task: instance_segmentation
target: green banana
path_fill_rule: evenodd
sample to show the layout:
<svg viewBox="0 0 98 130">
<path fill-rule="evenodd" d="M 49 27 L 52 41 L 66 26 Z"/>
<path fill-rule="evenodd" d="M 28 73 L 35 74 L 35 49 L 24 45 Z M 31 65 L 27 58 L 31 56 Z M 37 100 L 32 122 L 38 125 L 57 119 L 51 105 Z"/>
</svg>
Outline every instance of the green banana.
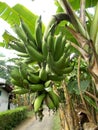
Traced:
<svg viewBox="0 0 98 130">
<path fill-rule="evenodd" d="M 42 48 L 42 25 L 41 16 L 37 18 L 39 19 L 36 20 L 35 28 L 35 32 L 36 42 L 39 49 L 40 51 Z"/>
<path fill-rule="evenodd" d="M 24 79 L 23 80 L 23 87 L 25 88 L 29 88 L 29 84 L 28 80 Z"/>
<path fill-rule="evenodd" d="M 46 41 L 45 40 L 42 44 L 42 52 L 45 59 L 47 58 L 48 52 L 48 45 Z"/>
<path fill-rule="evenodd" d="M 25 47 L 27 51 L 27 52 L 33 61 L 34 60 L 38 62 L 42 62 L 44 58 L 43 57 L 42 53 L 41 53 L 30 45 L 31 44 L 27 43 L 29 44 L 25 43 Z"/>
<path fill-rule="evenodd" d="M 11 91 L 15 94 L 25 94 L 29 92 L 29 90 L 27 89 L 22 88 L 18 88 Z"/>
<path fill-rule="evenodd" d="M 47 58 L 47 62 L 51 71 L 55 73 L 58 72 L 58 71 L 54 65 L 54 62 L 55 64 L 52 54 L 51 56 L 51 52 L 49 52 Z"/>
<path fill-rule="evenodd" d="M 51 32 L 47 38 L 47 40 L 48 52 L 49 50 L 52 54 L 53 56 L 54 54 L 54 38 L 52 34 L 51 36 Z"/>
<path fill-rule="evenodd" d="M 21 51 L 25 53 L 26 53 L 26 48 L 25 50 L 24 42 L 20 41 L 11 41 L 18 46 L 19 48 L 20 46 Z"/>
<path fill-rule="evenodd" d="M 34 49 L 38 50 L 38 48 L 35 42 L 33 41 L 28 40 L 28 44 L 30 44 Z"/>
<path fill-rule="evenodd" d="M 43 67 L 41 67 L 39 72 L 39 76 L 42 81 L 46 81 L 47 79 L 47 73 L 45 68 Z"/>
<path fill-rule="evenodd" d="M 14 67 L 14 68 L 11 72 L 11 77 L 16 80 L 22 79 L 19 69 L 19 67 Z"/>
<path fill-rule="evenodd" d="M 22 87 L 23 85 L 23 81 L 19 79 L 17 80 L 16 80 L 12 78 L 11 77 L 11 82 L 14 86 L 15 85 Z"/>
<path fill-rule="evenodd" d="M 45 85 L 45 88 L 47 88 L 51 86 L 52 82 L 53 81 L 49 80 L 47 81 L 46 81 L 44 85 Z"/>
<path fill-rule="evenodd" d="M 60 58 L 59 51 L 61 47 L 62 42 L 61 44 L 62 40 L 62 33 L 60 32 L 56 37 L 54 44 L 54 60 L 56 61 Z"/>
<path fill-rule="evenodd" d="M 64 52 L 63 54 L 57 62 L 56 60 L 54 64 L 55 66 L 55 67 L 59 69 L 63 69 L 65 67 L 66 55 Z"/>
<path fill-rule="evenodd" d="M 74 68 L 74 66 L 70 66 L 68 67 L 63 68 L 65 69 L 61 69 L 61 74 L 67 74 L 72 72 Z"/>
<path fill-rule="evenodd" d="M 18 56 L 21 58 L 29 58 L 29 55 L 26 53 L 18 52 L 17 55 Z"/>
<path fill-rule="evenodd" d="M 40 82 L 40 78 L 39 75 L 33 74 L 34 73 L 29 73 L 27 77 L 28 81 L 31 83 L 39 83 Z"/>
<path fill-rule="evenodd" d="M 24 50 L 18 46 L 16 45 L 18 44 L 14 44 L 11 42 L 10 41 L 9 46 L 16 51 L 23 53 L 25 53 L 25 50 Z"/>
<path fill-rule="evenodd" d="M 32 92 L 43 91 L 44 89 L 44 85 L 42 84 L 29 84 L 29 88 L 31 91 Z"/>
<path fill-rule="evenodd" d="M 59 49 L 59 53 L 58 51 L 59 54 L 58 59 L 63 55 L 65 46 L 66 44 L 66 37 L 64 35 L 62 38 L 61 45 Z"/>
<path fill-rule="evenodd" d="M 55 62 L 53 58 L 53 57 L 49 51 L 47 58 L 47 62 L 51 71 L 56 74 L 59 75 L 63 75 L 63 73 L 60 68 L 59 70 L 55 65 Z"/>
<path fill-rule="evenodd" d="M 48 80 L 56 81 L 60 81 L 64 80 L 65 77 L 63 76 L 59 76 L 55 74 L 50 75 L 52 74 L 48 75 Z"/>
<path fill-rule="evenodd" d="M 57 109 L 59 106 L 60 99 L 56 93 L 52 91 L 49 91 L 48 93 L 54 104 Z"/>
<path fill-rule="evenodd" d="M 26 22 L 22 19 L 20 20 L 21 22 L 21 26 L 24 32 L 27 37 L 27 39 L 28 39 L 33 42 L 35 42 L 35 40 L 31 31 L 29 28 L 30 27 L 26 24 L 28 23 L 24 23 Z"/>
<path fill-rule="evenodd" d="M 47 105 L 49 109 L 55 109 L 56 108 L 54 103 L 50 97 L 49 94 L 47 94 L 45 99 L 46 105 Z"/>
<path fill-rule="evenodd" d="M 46 95 L 47 94 L 43 93 L 38 96 L 37 97 L 34 102 L 34 111 L 35 113 L 39 111 L 39 110 L 42 105 L 44 99 Z"/>
<path fill-rule="evenodd" d="M 27 40 L 27 38 L 24 32 L 21 28 L 20 26 L 16 25 L 11 29 L 13 29 L 19 38 L 24 42 L 28 41 Z"/>
<path fill-rule="evenodd" d="M 21 63 L 19 67 L 20 72 L 22 77 L 24 78 L 22 79 L 27 79 L 28 72 L 27 71 L 28 67 L 26 63 Z"/>
<path fill-rule="evenodd" d="M 23 57 L 22 62 L 28 64 L 30 64 L 34 62 L 36 60 L 33 60 L 30 56 L 26 58 L 24 58 Z"/>
</svg>

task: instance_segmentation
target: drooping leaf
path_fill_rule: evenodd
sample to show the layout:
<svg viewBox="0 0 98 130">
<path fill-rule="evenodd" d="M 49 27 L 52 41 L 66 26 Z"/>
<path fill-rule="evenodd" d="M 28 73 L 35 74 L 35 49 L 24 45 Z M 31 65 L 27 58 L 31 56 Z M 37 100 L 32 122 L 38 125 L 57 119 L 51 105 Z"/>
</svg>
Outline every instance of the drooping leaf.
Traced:
<svg viewBox="0 0 98 130">
<path fill-rule="evenodd" d="M 69 0 L 70 3 L 75 10 L 79 9 L 80 7 L 80 0 Z M 98 0 L 86 0 L 86 8 L 89 8 L 95 6 L 98 1 Z"/>
<path fill-rule="evenodd" d="M 79 10 L 80 6 L 80 0 L 68 0 L 68 1 L 71 5 L 74 10 Z M 86 0 L 86 8 L 94 7 L 97 3 L 98 1 L 96 0 Z M 57 0 L 56 0 L 55 4 L 57 7 L 57 12 L 63 12 L 63 10 L 61 6 Z"/>
<path fill-rule="evenodd" d="M 34 33 L 35 27 L 35 23 L 38 16 L 34 14 L 25 7 L 24 6 L 20 4 L 16 4 L 13 8 L 13 10 L 15 10 L 19 15 L 19 17 L 23 17 L 22 18 L 27 24 L 31 30 L 32 33 Z"/>
<path fill-rule="evenodd" d="M 96 104 L 94 100 L 91 100 L 93 99 L 88 96 L 84 95 L 85 100 L 89 103 L 89 105 L 93 106 L 98 112 L 98 106 L 97 108 Z"/>
<path fill-rule="evenodd" d="M 0 2 L 0 17 L 4 20 L 9 24 L 12 26 L 17 23 L 17 24 L 21 23 L 19 21 L 19 16 L 17 12 L 13 10 L 10 6 L 3 2 Z"/>
<path fill-rule="evenodd" d="M 0 47 L 4 47 L 5 46 L 3 42 L 0 42 Z"/>
<path fill-rule="evenodd" d="M 89 86 L 90 80 L 84 80 L 80 81 L 80 90 L 78 89 L 78 85 L 77 81 L 73 81 L 68 84 L 68 88 L 71 93 L 73 92 L 78 95 L 80 95 L 80 91 L 83 93 L 86 91 Z"/>
<path fill-rule="evenodd" d="M 18 39 L 11 35 L 9 32 L 5 31 L 2 36 L 4 40 L 8 43 L 11 41 L 17 41 Z"/>
<path fill-rule="evenodd" d="M 19 26 L 20 22 L 20 18 L 22 18 L 27 24 L 31 30 L 33 35 L 34 33 L 35 22 L 38 16 L 34 14 L 26 8 L 23 6 L 19 4 L 16 4 L 12 9 L 10 6 L 3 2 L 0 2 L 0 17 L 4 20 L 9 24 L 10 24 L 11 27 L 15 25 L 16 24 L 18 24 Z"/>
<path fill-rule="evenodd" d="M 56 13 L 57 12 L 58 13 L 59 12 L 63 12 L 63 10 L 60 4 L 57 0 L 55 0 L 55 4 L 57 7 Z"/>
</svg>

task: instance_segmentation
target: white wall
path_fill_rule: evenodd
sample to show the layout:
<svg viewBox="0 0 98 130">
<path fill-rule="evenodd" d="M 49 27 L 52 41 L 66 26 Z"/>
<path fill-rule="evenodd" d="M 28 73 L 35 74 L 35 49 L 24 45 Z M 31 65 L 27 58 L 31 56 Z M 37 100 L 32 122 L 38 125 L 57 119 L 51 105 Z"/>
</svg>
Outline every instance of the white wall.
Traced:
<svg viewBox="0 0 98 130">
<path fill-rule="evenodd" d="M 9 95 L 6 91 L 1 88 L 0 89 L 1 93 L 0 98 L 0 112 L 3 111 L 9 110 L 8 109 L 8 99 Z"/>
</svg>

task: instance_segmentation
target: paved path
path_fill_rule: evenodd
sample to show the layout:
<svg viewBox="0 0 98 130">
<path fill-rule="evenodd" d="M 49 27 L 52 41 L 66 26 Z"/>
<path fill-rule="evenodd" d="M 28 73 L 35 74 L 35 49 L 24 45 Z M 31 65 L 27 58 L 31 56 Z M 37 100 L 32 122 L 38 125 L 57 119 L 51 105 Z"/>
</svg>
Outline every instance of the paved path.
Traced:
<svg viewBox="0 0 98 130">
<path fill-rule="evenodd" d="M 26 121 L 25 121 L 19 126 L 15 129 L 13 130 L 52 130 L 53 122 L 53 114 L 48 115 L 50 114 L 46 111 L 44 112 L 45 116 L 44 116 L 42 121 L 40 121 L 37 119 L 34 118 L 36 117 L 32 118 L 31 118 Z"/>
</svg>

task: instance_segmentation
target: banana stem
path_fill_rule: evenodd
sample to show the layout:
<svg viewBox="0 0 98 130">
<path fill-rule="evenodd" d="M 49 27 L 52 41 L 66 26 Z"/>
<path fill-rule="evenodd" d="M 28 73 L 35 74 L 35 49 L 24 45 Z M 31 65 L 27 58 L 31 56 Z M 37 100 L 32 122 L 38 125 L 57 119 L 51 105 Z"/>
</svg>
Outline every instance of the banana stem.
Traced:
<svg viewBox="0 0 98 130">
<path fill-rule="evenodd" d="M 88 119 L 90 120 L 88 121 L 92 121 L 91 115 L 88 110 L 85 102 L 81 91 L 80 80 L 80 68 L 81 56 L 79 56 L 78 60 L 78 64 L 77 75 L 78 87 L 80 94 L 81 99 L 83 104 L 85 107 Z"/>
<path fill-rule="evenodd" d="M 69 128 L 69 130 L 74 130 L 75 126 L 74 127 L 74 122 L 73 112 L 72 108 L 73 110 L 72 105 L 70 95 L 69 95 L 65 81 L 64 82 L 63 80 L 62 85 L 64 91 L 64 95 L 66 100 L 66 109 L 65 107 L 66 111 L 66 114 L 65 114 L 67 122 L 67 124 Z"/>
<path fill-rule="evenodd" d="M 85 0 L 81 0 L 80 3 L 80 19 L 83 26 L 85 27 L 86 23 L 85 16 L 85 2 L 86 4 Z"/>
<path fill-rule="evenodd" d="M 87 91 L 85 91 L 86 94 L 92 98 L 97 102 L 98 102 L 98 98 L 89 92 Z"/>
</svg>

